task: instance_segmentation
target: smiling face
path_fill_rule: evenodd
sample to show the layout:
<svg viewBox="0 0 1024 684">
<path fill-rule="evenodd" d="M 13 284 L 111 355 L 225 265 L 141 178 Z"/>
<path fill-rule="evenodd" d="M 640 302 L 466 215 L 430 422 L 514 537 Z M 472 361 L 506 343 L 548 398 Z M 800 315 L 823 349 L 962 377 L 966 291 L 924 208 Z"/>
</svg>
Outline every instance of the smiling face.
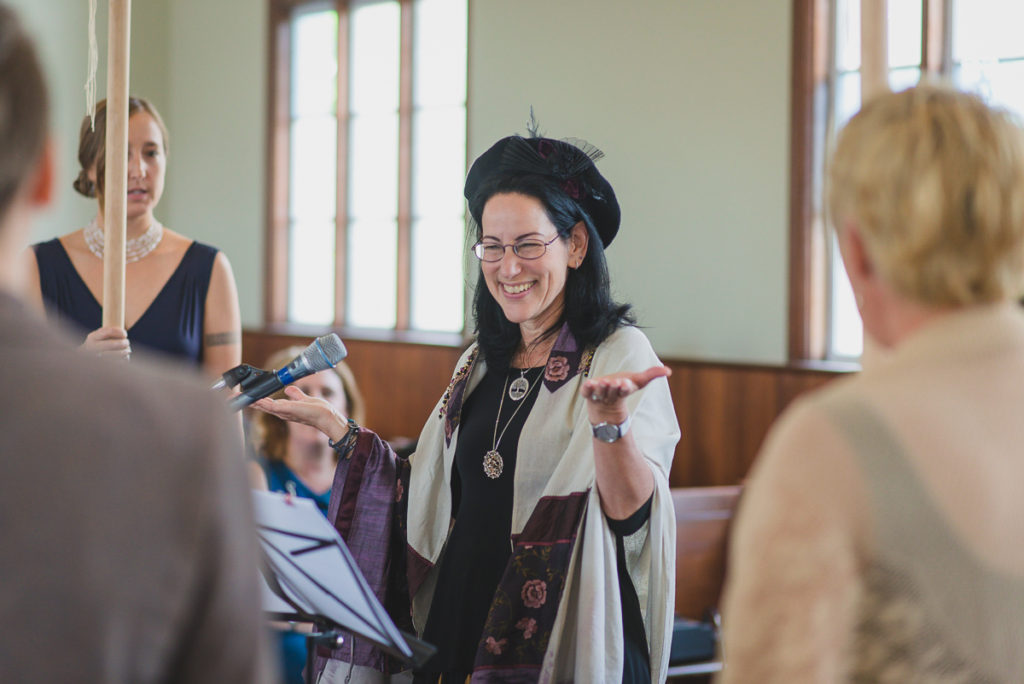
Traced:
<svg viewBox="0 0 1024 684">
<path fill-rule="evenodd" d="M 482 273 L 489 291 L 500 306 L 508 320 L 520 326 L 524 342 L 528 343 L 558 320 L 563 308 L 565 285 L 569 268 L 577 266 L 586 252 L 587 234 L 582 224 L 576 224 L 568 239 L 555 239 L 540 258 L 529 260 L 518 257 L 509 246 L 499 262 L 481 262 Z M 485 204 L 481 218 L 481 243 L 510 245 L 527 239 L 547 242 L 558 235 L 539 199 L 522 194 L 505 193 L 493 195 Z"/>
</svg>

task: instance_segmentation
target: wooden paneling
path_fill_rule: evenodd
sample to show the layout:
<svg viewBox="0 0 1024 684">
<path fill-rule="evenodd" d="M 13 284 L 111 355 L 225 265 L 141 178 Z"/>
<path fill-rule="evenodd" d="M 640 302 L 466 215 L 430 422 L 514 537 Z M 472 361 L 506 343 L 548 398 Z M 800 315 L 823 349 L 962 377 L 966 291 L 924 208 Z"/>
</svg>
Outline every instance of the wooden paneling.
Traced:
<svg viewBox="0 0 1024 684">
<path fill-rule="evenodd" d="M 842 372 L 792 366 L 769 366 L 666 360 L 666 364 L 674 370 L 669 382 L 682 435 L 676 450 L 669 481 L 673 487 L 713 486 L 739 484 L 745 477 L 771 424 L 792 400 L 804 392 L 819 387 Z"/>
<path fill-rule="evenodd" d="M 763 366 L 678 360 L 664 361 L 674 371 L 669 381 L 682 436 L 676 450 L 669 483 L 674 487 L 737 485 L 744 479 L 772 422 L 795 397 L 842 374 L 835 371 L 793 366 Z M 367 424 L 384 438 L 416 437 L 446 387 L 462 350 L 457 347 L 399 342 L 344 339 L 349 352 L 348 361 L 367 402 Z M 248 330 L 243 333 L 243 361 L 261 367 L 273 352 L 291 345 L 306 346 L 319 331 L 307 336 Z"/>
<path fill-rule="evenodd" d="M 397 342 L 385 342 L 347 339 L 342 334 L 348 353 L 347 362 L 352 370 L 366 403 L 367 425 L 384 438 L 417 437 L 432 409 L 445 390 L 461 352 L 459 348 Z M 243 336 L 243 361 L 261 368 L 270 355 L 280 349 L 294 345 L 306 346 L 320 332 L 307 336 L 244 331 Z"/>
<path fill-rule="evenodd" d="M 695 620 L 706 620 L 718 609 L 726 568 L 727 538 L 731 522 L 741 491 L 739 486 L 722 487 L 672 488 L 672 497 L 677 529 L 676 542 L 676 582 L 675 615 Z"/>
</svg>

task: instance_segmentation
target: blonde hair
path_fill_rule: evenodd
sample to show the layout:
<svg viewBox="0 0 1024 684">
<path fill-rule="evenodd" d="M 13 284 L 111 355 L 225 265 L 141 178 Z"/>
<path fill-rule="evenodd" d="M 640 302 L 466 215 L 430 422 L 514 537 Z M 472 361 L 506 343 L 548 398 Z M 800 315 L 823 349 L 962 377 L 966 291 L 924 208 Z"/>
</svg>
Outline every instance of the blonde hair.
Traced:
<svg viewBox="0 0 1024 684">
<path fill-rule="evenodd" d="M 254 417 L 254 440 L 256 448 L 270 461 L 284 461 L 288 435 L 288 422 L 263 412 L 255 412 Z M 342 360 L 333 370 L 341 381 L 346 401 L 346 416 L 358 424 L 365 424 L 365 408 L 364 401 L 351 370 Z M 278 369 L 286 365 L 305 350 L 303 346 L 293 346 L 274 353 L 266 360 L 265 369 Z M 282 390 L 271 396 L 276 399 L 286 396 Z"/>
<path fill-rule="evenodd" d="M 988 107 L 979 97 L 938 85 L 923 85 L 897 93 L 886 93 L 868 102 L 839 134 L 828 172 L 828 207 L 836 229 L 842 232 L 850 222 L 860 230 L 868 253 L 881 278 L 907 297 L 932 306 L 956 306 L 991 302 L 1017 297 L 1024 291 L 1024 133 L 1008 114 Z"/>
</svg>

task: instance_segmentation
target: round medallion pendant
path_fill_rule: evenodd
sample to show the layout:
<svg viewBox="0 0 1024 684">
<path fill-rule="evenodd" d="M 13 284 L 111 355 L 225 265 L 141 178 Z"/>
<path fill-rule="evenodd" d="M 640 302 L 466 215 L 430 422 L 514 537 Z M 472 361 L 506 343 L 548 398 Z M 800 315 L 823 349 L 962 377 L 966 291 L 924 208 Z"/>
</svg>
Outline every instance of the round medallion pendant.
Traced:
<svg viewBox="0 0 1024 684">
<path fill-rule="evenodd" d="M 528 381 L 522 376 L 512 381 L 509 387 L 508 395 L 512 400 L 517 401 L 521 400 L 528 392 L 530 386 Z"/>
<path fill-rule="evenodd" d="M 483 469 L 486 476 L 491 479 L 496 479 L 502 474 L 503 468 L 503 460 L 499 452 L 495 450 L 492 450 L 487 452 L 483 460 Z"/>
</svg>

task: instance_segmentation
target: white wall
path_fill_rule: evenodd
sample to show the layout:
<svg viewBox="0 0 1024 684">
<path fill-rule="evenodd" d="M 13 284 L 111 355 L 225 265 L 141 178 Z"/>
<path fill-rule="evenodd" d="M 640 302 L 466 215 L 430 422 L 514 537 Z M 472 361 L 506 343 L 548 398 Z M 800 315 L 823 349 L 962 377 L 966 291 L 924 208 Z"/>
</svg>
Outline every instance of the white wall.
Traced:
<svg viewBox="0 0 1024 684">
<path fill-rule="evenodd" d="M 96 203 L 73 192 L 71 185 L 78 173 L 77 154 L 79 128 L 86 111 L 85 85 L 88 73 L 88 3 L 84 0 L 5 0 L 17 9 L 38 43 L 48 78 L 51 96 L 51 122 L 59 153 L 59 189 L 56 203 L 36 224 L 33 233 L 34 239 L 41 240 L 66 233 L 85 224 L 95 214 Z M 167 91 L 168 36 L 165 27 L 168 0 L 138 0 L 133 3 L 131 85 L 132 93 L 152 98 L 159 108 Z M 96 29 L 99 57 L 97 71 L 97 100 L 106 97 L 106 61 L 107 1 L 99 0 L 97 4 Z"/>
<path fill-rule="evenodd" d="M 548 136 L 585 138 L 608 155 L 598 164 L 615 189 L 624 213 L 620 234 L 607 253 L 618 297 L 635 304 L 642 324 L 662 356 L 781 362 L 786 356 L 788 105 L 791 12 L 789 0 L 516 0 L 478 0 L 471 5 L 469 154 L 478 155 L 500 136 L 523 131 L 530 104 Z"/>
<path fill-rule="evenodd" d="M 599 166 L 614 185 L 623 208 L 623 228 L 608 254 L 617 297 L 632 302 L 661 356 L 781 363 L 786 351 L 789 54 L 791 6 L 786 0 L 470 0 L 469 150 L 475 156 L 503 135 L 523 131 L 531 103 L 548 135 L 586 138 L 608 154 Z M 168 225 L 225 249 L 236 271 L 245 326 L 260 325 L 262 316 L 267 7 L 258 0 L 135 0 L 133 32 L 133 91 L 151 96 L 164 113 L 172 135 L 167 194 L 158 213 Z M 58 104 L 56 128 L 70 139 L 77 136 L 85 69 L 85 0 L 14 0 L 40 28 Z M 65 232 L 93 210 L 66 192 L 39 237 Z M 68 185 L 74 177 L 74 145 L 65 145 Z"/>
<path fill-rule="evenodd" d="M 238 283 L 243 326 L 257 326 L 262 323 L 264 250 L 264 162 L 265 158 L 267 9 L 265 0 L 165 0 L 170 7 L 168 28 L 170 37 L 169 86 L 165 107 L 173 142 L 172 157 L 169 161 L 168 184 L 172 192 L 163 210 L 169 224 L 188 235 L 220 247 L 229 257 Z"/>
</svg>

